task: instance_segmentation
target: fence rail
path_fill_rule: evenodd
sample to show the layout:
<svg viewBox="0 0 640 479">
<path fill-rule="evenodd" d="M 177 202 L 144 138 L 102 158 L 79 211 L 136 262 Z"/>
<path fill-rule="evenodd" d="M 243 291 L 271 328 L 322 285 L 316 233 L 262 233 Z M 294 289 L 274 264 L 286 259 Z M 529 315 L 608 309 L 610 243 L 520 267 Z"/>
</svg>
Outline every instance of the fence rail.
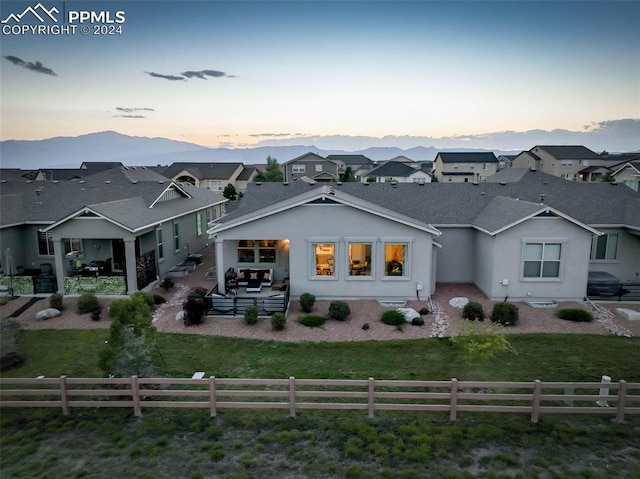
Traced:
<svg viewBox="0 0 640 479">
<path fill-rule="evenodd" d="M 310 379 L 245 379 L 208 377 L 201 379 L 178 378 L 70 378 L 63 376 L 59 378 L 0 378 L 0 408 L 56 407 L 62 409 L 63 414 L 68 415 L 73 408 L 125 407 L 132 408 L 136 416 L 140 416 L 145 408 L 206 408 L 213 417 L 222 409 L 286 409 L 292 418 L 301 410 L 366 410 L 369 417 L 373 417 L 376 411 L 426 411 L 447 412 L 451 420 L 456 420 L 459 413 L 476 412 L 505 413 L 518 413 L 530 415 L 532 422 L 537 422 L 543 414 L 602 414 L 612 416 L 616 422 L 623 422 L 627 415 L 640 414 L 640 383 L 576 382 L 507 382 L 449 381 L 407 381 L 366 379 L 362 380 Z"/>
</svg>

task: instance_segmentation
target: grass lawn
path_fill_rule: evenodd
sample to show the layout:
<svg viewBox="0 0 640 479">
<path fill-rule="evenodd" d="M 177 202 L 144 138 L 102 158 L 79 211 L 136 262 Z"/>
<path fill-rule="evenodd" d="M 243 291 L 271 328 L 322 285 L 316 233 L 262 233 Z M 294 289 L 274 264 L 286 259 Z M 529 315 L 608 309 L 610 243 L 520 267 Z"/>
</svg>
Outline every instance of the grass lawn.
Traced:
<svg viewBox="0 0 640 479">
<path fill-rule="evenodd" d="M 226 411 L 211 419 L 206 410 L 147 410 L 140 419 L 133 417 L 132 411 L 116 409 L 79 409 L 64 417 L 58 409 L 3 410 L 0 420 L 1 478 L 111 478 L 115 477 L 158 478 L 472 478 L 640 478 L 640 417 L 632 415 L 625 425 L 614 425 L 608 417 L 576 416 L 544 416 L 539 424 L 531 424 L 527 415 L 464 414 L 457 422 L 449 422 L 446 414 L 380 412 L 370 421 L 362 411 L 303 411 L 293 420 L 283 411 Z M 597 381 L 602 374 L 632 382 L 640 382 L 640 339 L 608 336 L 548 335 L 514 335 L 508 337 L 518 354 L 504 353 L 482 363 L 471 363 L 462 357 L 459 347 L 444 339 L 379 342 L 293 344 L 177 334 L 156 334 L 158 350 L 166 362 L 165 376 L 190 377 L 195 370 L 219 377 L 311 378 L 450 379 L 578 381 Z M 23 366 L 2 375 L 8 377 L 100 376 L 96 361 L 109 331 L 101 330 L 68 331 L 64 330 L 21 331 L 18 343 L 29 358 Z"/>
</svg>

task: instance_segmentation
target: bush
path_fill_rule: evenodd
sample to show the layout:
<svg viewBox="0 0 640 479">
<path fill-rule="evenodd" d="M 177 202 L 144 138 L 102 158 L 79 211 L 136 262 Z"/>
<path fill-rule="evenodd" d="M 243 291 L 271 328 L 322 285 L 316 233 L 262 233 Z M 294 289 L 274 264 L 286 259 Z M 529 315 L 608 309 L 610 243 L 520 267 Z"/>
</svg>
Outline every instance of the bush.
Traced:
<svg viewBox="0 0 640 479">
<path fill-rule="evenodd" d="M 279 312 L 275 312 L 271 317 L 271 326 L 273 331 L 281 331 L 285 329 L 286 321 L 286 317 L 283 313 Z"/>
<path fill-rule="evenodd" d="M 491 321 L 495 323 L 500 324 L 504 326 L 513 326 L 518 322 L 519 318 L 519 313 L 518 308 L 515 304 L 503 302 L 501 303 L 496 303 L 493 308 L 491 315 Z"/>
<path fill-rule="evenodd" d="M 311 311 L 316 299 L 314 295 L 310 293 L 309 293 L 304 292 L 300 297 L 300 304 L 303 312 L 309 313 Z"/>
<path fill-rule="evenodd" d="M 431 313 L 427 307 L 423 307 L 419 310 L 419 314 L 422 315 L 427 315 Z"/>
<path fill-rule="evenodd" d="M 395 310 L 389 310 L 384 312 L 381 318 L 381 321 L 386 324 L 396 326 L 402 325 L 406 322 L 403 314 Z"/>
<path fill-rule="evenodd" d="M 593 320 L 593 316 L 590 312 L 577 308 L 568 308 L 557 311 L 556 316 L 561 319 L 566 320 L 577 322 L 590 322 Z"/>
<path fill-rule="evenodd" d="M 130 296 L 131 298 L 132 299 L 137 298 L 141 298 L 149 307 L 153 307 L 154 305 L 154 298 L 152 294 L 145 292 L 139 291 L 134 293 Z"/>
<path fill-rule="evenodd" d="M 308 327 L 320 327 L 326 322 L 326 318 L 322 316 L 314 315 L 308 315 L 301 317 L 298 321 L 299 323 Z"/>
<path fill-rule="evenodd" d="M 365 331 L 370 329 L 370 327 L 369 323 L 364 323 L 362 327 L 363 331 L 364 329 Z"/>
<path fill-rule="evenodd" d="M 63 295 L 58 293 L 55 293 L 50 296 L 49 300 L 50 304 L 50 307 L 58 310 L 61 311 L 63 310 Z"/>
<path fill-rule="evenodd" d="M 350 313 L 350 309 L 347 303 L 340 301 L 331 301 L 328 312 L 328 316 L 332 319 L 340 321 L 344 321 L 348 317 Z"/>
<path fill-rule="evenodd" d="M 412 325 L 417 326 L 423 326 L 425 323 L 424 319 L 420 318 L 414 318 L 411 323 Z"/>
<path fill-rule="evenodd" d="M 175 284 L 173 278 L 169 277 L 167 277 L 163 279 L 164 280 L 160 283 L 160 287 L 166 290 L 167 290 L 171 289 L 174 285 Z"/>
<path fill-rule="evenodd" d="M 475 320 L 480 321 L 484 321 L 484 312 L 483 308 L 481 304 L 476 302 L 470 302 L 465 305 L 463 309 L 462 316 L 465 319 L 474 321 Z"/>
<path fill-rule="evenodd" d="M 97 297 L 92 293 L 84 293 L 78 298 L 77 305 L 77 314 L 84 314 L 92 312 L 100 307 Z"/>
<path fill-rule="evenodd" d="M 259 310 L 257 306 L 253 305 L 251 305 L 245 310 L 244 317 L 245 323 L 248 325 L 254 325 L 257 323 Z"/>
<path fill-rule="evenodd" d="M 102 307 L 101 305 L 97 305 L 99 306 L 91 312 L 91 319 L 94 321 L 99 321 L 101 317 Z"/>
<path fill-rule="evenodd" d="M 186 326 L 202 324 L 204 320 L 204 318 L 207 308 L 205 300 L 206 289 L 202 288 L 193 288 L 189 294 L 186 301 L 183 305 L 184 313 L 184 322 Z"/>
<path fill-rule="evenodd" d="M 153 301 L 154 305 L 158 305 L 166 302 L 166 300 L 163 296 L 155 294 L 153 294 Z"/>
</svg>

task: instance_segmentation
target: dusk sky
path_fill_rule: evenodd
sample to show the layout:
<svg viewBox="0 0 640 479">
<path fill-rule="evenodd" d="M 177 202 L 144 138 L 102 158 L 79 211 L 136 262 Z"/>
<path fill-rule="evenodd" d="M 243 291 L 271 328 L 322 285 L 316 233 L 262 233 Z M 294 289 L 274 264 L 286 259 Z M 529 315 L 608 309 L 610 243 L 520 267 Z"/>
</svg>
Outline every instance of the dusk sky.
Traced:
<svg viewBox="0 0 640 479">
<path fill-rule="evenodd" d="M 1 139 L 40 139 L 112 130 L 128 135 L 171 138 L 207 146 L 248 146 L 269 140 L 285 140 L 300 144 L 300 138 L 339 135 L 377 137 L 392 135 L 436 138 L 513 131 L 566 129 L 579 132 L 607 121 L 640 118 L 640 2 L 419 1 L 405 2 L 367 1 L 300 2 L 196 1 L 63 2 L 42 0 L 43 7 L 64 12 L 84 10 L 126 14 L 121 34 L 109 35 L 77 34 L 68 35 L 1 34 Z M 19 24 L 8 15 L 19 14 L 39 2 L 1 1 L 2 27 Z M 18 23 L 36 25 L 40 22 L 29 13 Z"/>
</svg>

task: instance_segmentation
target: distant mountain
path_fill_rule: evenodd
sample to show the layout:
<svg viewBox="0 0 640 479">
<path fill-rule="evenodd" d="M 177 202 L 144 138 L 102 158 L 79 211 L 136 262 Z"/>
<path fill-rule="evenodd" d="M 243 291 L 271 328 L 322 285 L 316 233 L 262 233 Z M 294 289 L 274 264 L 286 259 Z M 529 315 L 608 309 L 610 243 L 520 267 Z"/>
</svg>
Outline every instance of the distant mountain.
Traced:
<svg viewBox="0 0 640 479">
<path fill-rule="evenodd" d="M 421 146 L 408 149 L 393 147 L 373 147 L 357 151 L 323 150 L 311 145 L 281 146 L 277 145 L 235 149 L 227 148 L 208 148 L 198 145 L 161 138 L 133 137 L 109 131 L 73 137 L 59 137 L 43 140 L 30 141 L 22 140 L 11 140 L 0 142 L 0 167 L 5 168 L 38 169 L 43 168 L 78 168 L 84 161 L 119 161 L 128 166 L 144 166 L 167 165 L 177 162 L 242 162 L 246 164 L 265 164 L 267 156 L 276 157 L 281 164 L 309 152 L 313 152 L 323 156 L 331 154 L 362 154 L 375 161 L 387 160 L 402 155 L 417 161 L 433 161 L 438 151 L 489 151 L 485 149 L 439 149 Z M 514 151 L 493 151 L 497 155 Z"/>
</svg>

